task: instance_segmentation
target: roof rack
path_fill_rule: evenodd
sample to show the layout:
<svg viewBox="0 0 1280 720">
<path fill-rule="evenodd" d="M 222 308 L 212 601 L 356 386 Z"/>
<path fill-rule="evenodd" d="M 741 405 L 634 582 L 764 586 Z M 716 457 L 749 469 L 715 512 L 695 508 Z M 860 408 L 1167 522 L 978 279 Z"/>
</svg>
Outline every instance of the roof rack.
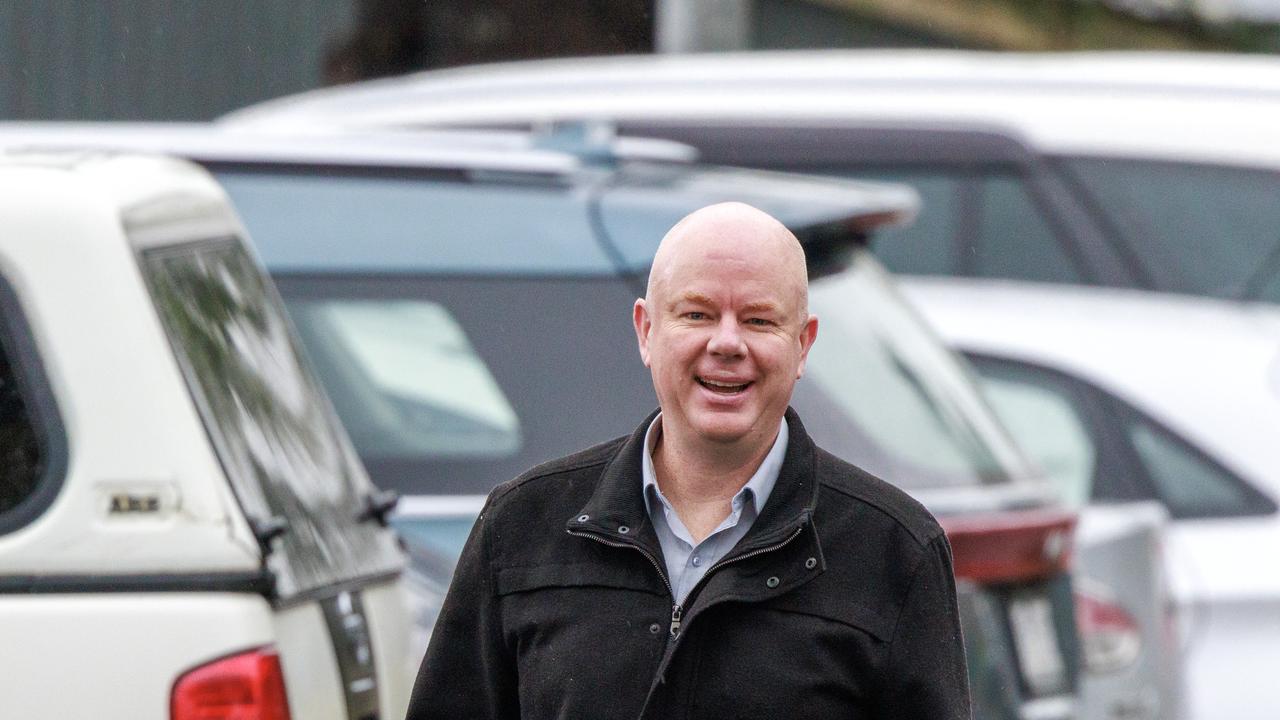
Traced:
<svg viewBox="0 0 1280 720">
<path fill-rule="evenodd" d="M 588 164 L 611 165 L 623 160 L 642 160 L 683 164 L 694 163 L 698 158 L 698 150 L 692 146 L 673 141 L 649 138 L 618 137 L 615 125 L 607 120 L 555 122 L 538 124 L 533 127 L 531 148 L 541 150 L 560 152 L 571 155 Z"/>
</svg>

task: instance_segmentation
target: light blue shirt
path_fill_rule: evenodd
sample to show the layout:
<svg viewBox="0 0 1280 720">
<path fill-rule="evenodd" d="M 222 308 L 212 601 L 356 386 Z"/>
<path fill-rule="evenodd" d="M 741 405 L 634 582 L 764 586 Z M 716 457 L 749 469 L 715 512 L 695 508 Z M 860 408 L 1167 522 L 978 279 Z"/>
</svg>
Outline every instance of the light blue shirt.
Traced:
<svg viewBox="0 0 1280 720">
<path fill-rule="evenodd" d="M 661 434 L 661 414 L 659 414 L 646 431 L 642 465 L 643 487 L 647 511 L 659 541 L 675 601 L 681 603 L 706 572 L 744 537 L 762 509 L 776 483 L 783 461 L 788 440 L 788 430 L 785 418 L 781 423 L 776 440 L 756 471 L 743 487 L 731 500 L 731 512 L 720 525 L 695 547 L 690 533 L 658 486 L 651 455 Z"/>
</svg>

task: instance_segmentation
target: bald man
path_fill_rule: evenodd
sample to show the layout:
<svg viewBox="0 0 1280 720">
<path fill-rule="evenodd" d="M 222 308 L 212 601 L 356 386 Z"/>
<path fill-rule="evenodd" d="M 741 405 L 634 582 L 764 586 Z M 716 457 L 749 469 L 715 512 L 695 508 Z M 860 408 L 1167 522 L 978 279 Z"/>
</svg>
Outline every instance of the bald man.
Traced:
<svg viewBox="0 0 1280 720">
<path fill-rule="evenodd" d="M 660 408 L 630 435 L 538 467 L 493 491 L 468 541 L 417 679 L 408 717 L 512 719 L 808 718 L 956 720 L 969 717 L 969 700 L 949 547 L 939 526 L 924 508 L 898 490 L 816 447 L 788 402 L 818 331 L 818 319 L 808 312 L 805 257 L 797 238 L 773 217 L 741 203 L 703 207 L 682 220 L 662 240 L 651 267 L 646 295 L 634 303 L 633 320 L 641 358 L 651 373 Z"/>
</svg>

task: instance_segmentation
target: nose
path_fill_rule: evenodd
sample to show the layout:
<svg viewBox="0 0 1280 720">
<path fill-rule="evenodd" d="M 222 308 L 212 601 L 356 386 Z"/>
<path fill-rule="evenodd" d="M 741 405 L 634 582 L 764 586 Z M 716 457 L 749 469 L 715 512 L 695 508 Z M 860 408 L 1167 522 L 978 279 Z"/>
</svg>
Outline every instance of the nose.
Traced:
<svg viewBox="0 0 1280 720">
<path fill-rule="evenodd" d="M 708 343 L 708 352 L 714 356 L 727 357 L 740 357 L 746 354 L 745 342 L 738 322 L 735 316 L 727 313 L 722 317 Z"/>
</svg>

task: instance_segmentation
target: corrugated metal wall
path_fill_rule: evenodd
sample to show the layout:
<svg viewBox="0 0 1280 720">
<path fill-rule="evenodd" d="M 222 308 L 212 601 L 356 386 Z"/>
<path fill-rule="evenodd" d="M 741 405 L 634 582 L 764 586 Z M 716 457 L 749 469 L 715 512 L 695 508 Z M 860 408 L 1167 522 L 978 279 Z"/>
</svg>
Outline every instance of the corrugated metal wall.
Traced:
<svg viewBox="0 0 1280 720">
<path fill-rule="evenodd" d="M 115 119 L 204 120 L 252 102 L 320 86 L 325 49 L 350 31 L 355 13 L 353 0 L 0 0 L 0 119 Z"/>
</svg>

